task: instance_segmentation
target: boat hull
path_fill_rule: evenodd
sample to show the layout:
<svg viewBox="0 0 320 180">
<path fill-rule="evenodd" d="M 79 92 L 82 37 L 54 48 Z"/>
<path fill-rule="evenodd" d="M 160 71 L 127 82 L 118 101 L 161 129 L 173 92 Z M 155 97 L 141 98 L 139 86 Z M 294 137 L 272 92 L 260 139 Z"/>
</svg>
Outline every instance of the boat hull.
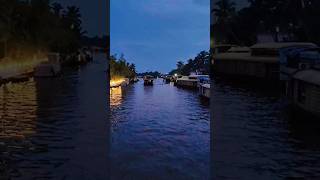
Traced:
<svg viewBox="0 0 320 180">
<path fill-rule="evenodd" d="M 206 84 L 203 84 L 199 86 L 199 96 L 209 99 L 210 99 L 210 85 Z"/>
<path fill-rule="evenodd" d="M 192 89 L 196 89 L 198 84 L 198 81 L 188 80 L 179 80 L 179 79 L 176 81 L 176 85 L 180 87 L 190 88 Z"/>
<path fill-rule="evenodd" d="M 153 84 L 153 80 L 144 80 L 144 85 L 147 86 L 152 86 Z"/>
</svg>

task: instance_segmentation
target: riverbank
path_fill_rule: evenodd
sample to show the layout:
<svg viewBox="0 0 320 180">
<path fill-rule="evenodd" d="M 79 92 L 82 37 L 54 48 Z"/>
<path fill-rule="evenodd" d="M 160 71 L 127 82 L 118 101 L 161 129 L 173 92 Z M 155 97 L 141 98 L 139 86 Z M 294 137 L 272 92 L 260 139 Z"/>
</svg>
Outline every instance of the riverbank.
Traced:
<svg viewBox="0 0 320 180">
<path fill-rule="evenodd" d="M 4 84 L 9 83 L 23 82 L 28 81 L 35 76 L 40 77 L 50 77 L 57 76 L 60 72 L 61 66 L 77 66 L 84 65 L 91 61 L 92 61 L 92 55 L 88 50 L 83 50 L 78 54 L 63 55 L 56 53 L 49 53 L 35 54 L 31 57 L 21 57 L 11 58 L 7 57 L 0 60 L 0 85 Z"/>
</svg>

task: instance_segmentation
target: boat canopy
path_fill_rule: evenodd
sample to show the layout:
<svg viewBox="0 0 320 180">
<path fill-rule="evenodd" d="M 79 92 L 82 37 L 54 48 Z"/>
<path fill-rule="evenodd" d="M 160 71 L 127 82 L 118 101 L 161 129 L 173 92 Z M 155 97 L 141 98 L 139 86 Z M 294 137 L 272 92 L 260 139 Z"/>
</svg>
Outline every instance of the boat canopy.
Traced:
<svg viewBox="0 0 320 180">
<path fill-rule="evenodd" d="M 251 47 L 251 55 L 254 56 L 279 56 L 279 50 L 283 48 L 298 47 L 317 47 L 316 45 L 312 43 L 302 42 L 281 42 L 279 43 L 266 43 L 256 44 L 252 46 Z"/>
<path fill-rule="evenodd" d="M 290 67 L 298 68 L 298 67 L 300 63 L 307 63 L 311 65 L 312 66 L 318 64 L 320 64 L 320 48 L 318 47 L 291 47 L 287 48 L 284 48 L 280 49 L 280 64 L 283 65 Z"/>
</svg>

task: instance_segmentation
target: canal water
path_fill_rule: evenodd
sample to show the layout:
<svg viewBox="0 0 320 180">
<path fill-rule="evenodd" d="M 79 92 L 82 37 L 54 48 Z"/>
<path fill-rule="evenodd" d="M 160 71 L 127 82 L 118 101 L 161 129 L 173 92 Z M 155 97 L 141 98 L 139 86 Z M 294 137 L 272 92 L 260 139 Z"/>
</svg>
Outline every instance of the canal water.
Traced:
<svg viewBox="0 0 320 180">
<path fill-rule="evenodd" d="M 102 55 L 96 55 L 93 62 L 85 66 L 72 69 L 63 69 L 63 74 L 57 78 L 37 79 L 26 82 L 4 85 L 0 87 L 0 179 L 70 179 L 105 179 L 108 175 L 109 134 L 108 107 L 108 96 L 106 74 L 106 58 Z"/>
<path fill-rule="evenodd" d="M 161 179 L 165 180 L 170 179 L 209 179 L 210 169 L 210 123 L 209 102 L 200 99 L 196 91 L 180 89 L 170 84 L 165 84 L 161 78 L 155 81 L 153 86 L 144 86 L 142 81 L 122 89 L 119 88 L 111 90 L 111 129 L 112 133 L 111 138 L 111 150 L 110 154 L 111 170 L 111 179 Z"/>
<path fill-rule="evenodd" d="M 212 84 L 214 84 L 212 90 L 211 108 L 212 112 L 211 120 L 212 146 L 212 155 L 211 159 L 212 165 L 212 175 L 213 179 L 236 179 L 240 180 L 253 179 L 265 180 L 290 179 L 319 179 L 320 175 L 320 126 L 318 120 L 314 119 L 289 108 L 283 96 L 279 93 L 281 89 L 262 83 L 253 85 L 245 82 L 238 83 L 216 79 Z"/>
<path fill-rule="evenodd" d="M 293 115 L 283 97 L 275 87 L 255 85 L 249 85 L 216 79 L 212 83 L 211 109 L 208 101 L 200 99 L 196 91 L 177 88 L 171 84 L 166 84 L 160 79 L 156 80 L 154 86 L 144 86 L 142 81 L 124 88 L 114 88 L 109 93 L 105 69 L 105 56 L 97 55 L 92 63 L 79 68 L 65 69 L 61 77 L 50 79 L 35 79 L 27 82 L 3 85 L 0 88 L 0 179 L 85 179 L 156 179 L 217 179 L 320 179 L 320 124 L 310 117 Z M 110 105 L 107 103 L 110 94 Z"/>
</svg>

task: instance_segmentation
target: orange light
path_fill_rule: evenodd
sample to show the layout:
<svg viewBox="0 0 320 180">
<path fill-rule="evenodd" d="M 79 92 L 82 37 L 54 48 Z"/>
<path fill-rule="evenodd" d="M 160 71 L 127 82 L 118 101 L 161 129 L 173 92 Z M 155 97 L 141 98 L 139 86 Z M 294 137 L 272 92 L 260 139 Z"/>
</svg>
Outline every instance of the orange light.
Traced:
<svg viewBox="0 0 320 180">
<path fill-rule="evenodd" d="M 119 79 L 114 79 L 110 80 L 110 86 L 111 88 L 116 87 L 122 86 L 121 85 L 124 81 L 125 83 L 125 79 L 123 78 L 117 78 Z"/>
<path fill-rule="evenodd" d="M 20 56 L 14 57 L 9 56 L 4 58 L 0 60 L 0 77 L 5 78 L 6 78 L 32 72 L 35 67 L 42 62 L 47 61 L 48 59 L 45 53 L 38 53 L 32 54 L 24 53 L 26 54 Z"/>
</svg>

